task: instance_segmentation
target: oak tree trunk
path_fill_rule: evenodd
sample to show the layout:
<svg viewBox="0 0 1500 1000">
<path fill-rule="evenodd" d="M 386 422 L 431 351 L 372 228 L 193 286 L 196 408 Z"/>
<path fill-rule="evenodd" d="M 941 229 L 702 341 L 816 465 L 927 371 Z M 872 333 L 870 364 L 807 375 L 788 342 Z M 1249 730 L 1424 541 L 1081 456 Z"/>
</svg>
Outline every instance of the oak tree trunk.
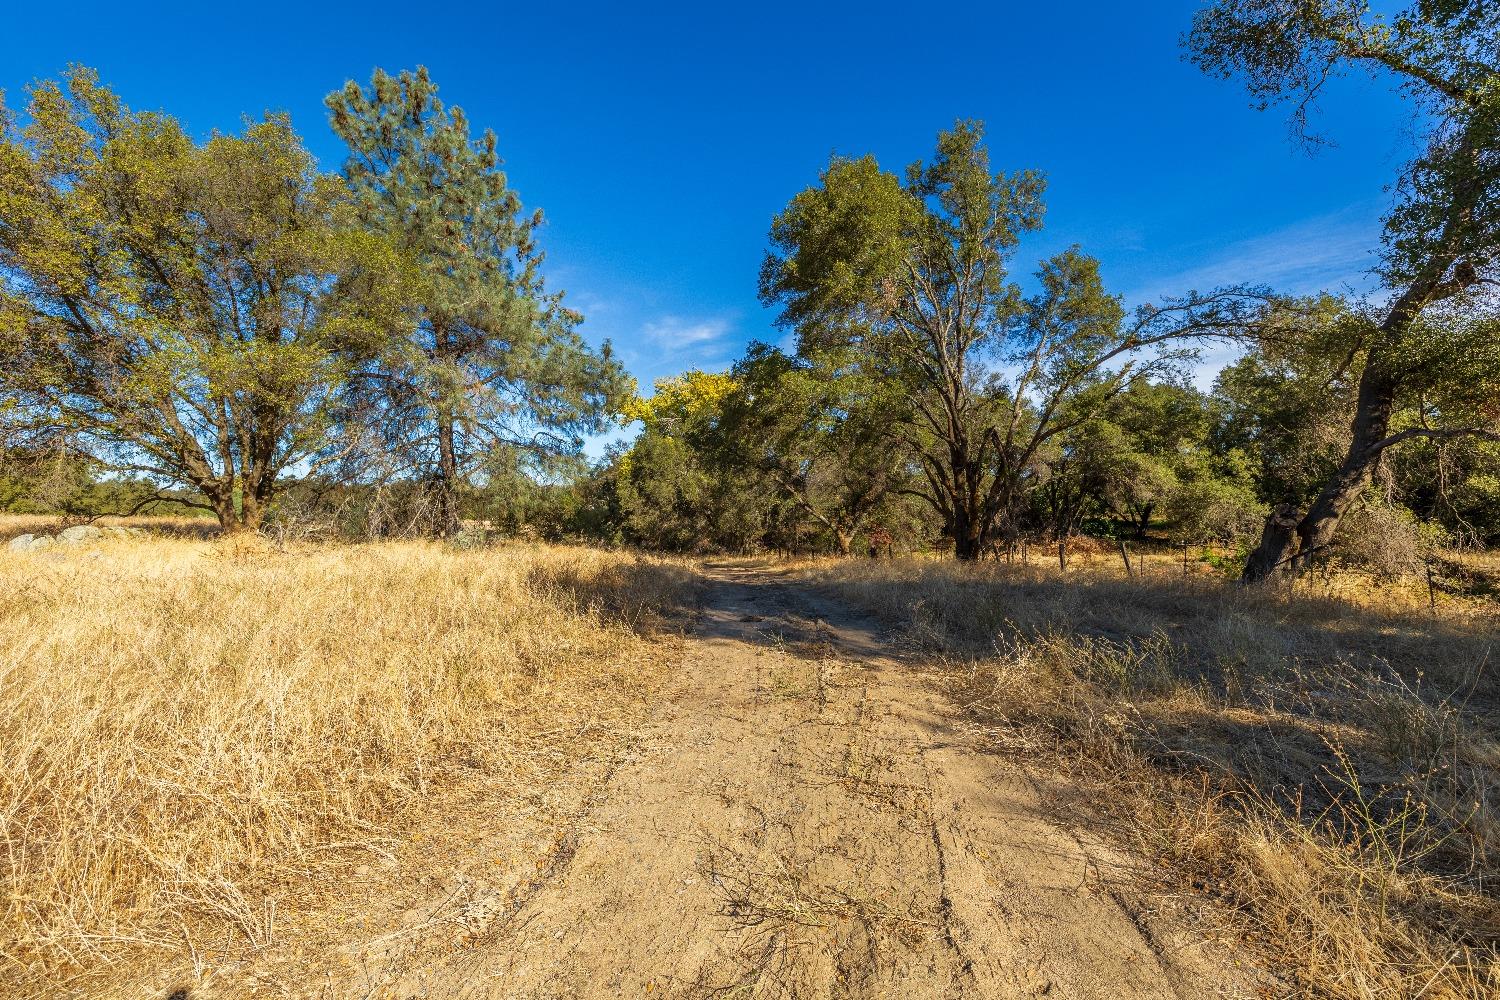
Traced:
<svg viewBox="0 0 1500 1000">
<path fill-rule="evenodd" d="M 854 537 L 852 532 L 841 529 L 835 529 L 835 538 L 838 550 L 840 555 L 846 557 L 852 555 L 852 548 Z"/>
<path fill-rule="evenodd" d="M 955 547 L 955 558 L 964 561 L 976 561 L 982 557 L 986 531 L 981 518 L 960 508 L 955 513 L 952 535 Z"/>
<path fill-rule="evenodd" d="M 1151 521 L 1156 505 L 1148 503 L 1142 509 L 1134 526 L 1135 539 L 1142 541 L 1146 540 Z"/>
<path fill-rule="evenodd" d="M 1332 475 L 1304 514 L 1291 504 L 1279 505 L 1267 520 L 1260 543 L 1245 564 L 1241 582 L 1258 583 L 1285 576 L 1298 576 L 1308 568 L 1317 552 L 1331 544 L 1341 518 L 1369 483 L 1386 447 L 1399 384 L 1383 362 L 1383 356 L 1400 345 L 1433 292 L 1433 286 L 1412 286 L 1397 302 L 1382 325 L 1359 382 L 1349 446 L 1337 472 Z"/>
</svg>

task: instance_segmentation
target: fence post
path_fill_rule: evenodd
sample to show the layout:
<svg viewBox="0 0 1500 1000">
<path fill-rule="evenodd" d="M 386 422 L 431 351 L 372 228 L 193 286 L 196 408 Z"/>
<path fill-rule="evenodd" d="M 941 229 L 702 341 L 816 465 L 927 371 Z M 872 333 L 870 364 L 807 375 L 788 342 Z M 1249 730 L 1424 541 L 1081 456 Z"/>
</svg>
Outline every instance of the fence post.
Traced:
<svg viewBox="0 0 1500 1000">
<path fill-rule="evenodd" d="M 1127 574 L 1127 578 L 1133 578 L 1135 573 L 1131 563 L 1129 552 L 1126 543 L 1124 539 L 1118 539 L 1119 548 Z"/>
</svg>

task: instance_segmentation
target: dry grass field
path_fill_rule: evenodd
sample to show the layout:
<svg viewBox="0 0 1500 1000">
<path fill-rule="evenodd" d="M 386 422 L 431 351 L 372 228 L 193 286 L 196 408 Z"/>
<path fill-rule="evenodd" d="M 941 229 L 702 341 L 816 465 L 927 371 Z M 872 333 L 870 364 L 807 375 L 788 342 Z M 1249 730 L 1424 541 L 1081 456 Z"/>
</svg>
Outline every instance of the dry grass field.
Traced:
<svg viewBox="0 0 1500 1000">
<path fill-rule="evenodd" d="M 531 793 L 638 718 L 671 660 L 671 634 L 658 634 L 658 615 L 690 597 L 694 578 L 680 562 L 582 549 L 523 545 L 465 551 L 416 542 L 294 549 L 156 536 L 0 556 L 0 884 L 5 906 L 0 932 L 0 994 L 8 996 L 156 996 L 162 969 L 186 962 L 220 964 L 316 917 L 344 873 L 363 859 L 388 857 L 405 842 L 444 835 L 431 804 L 482 772 L 501 796 Z M 35 527 L 8 523 L 6 537 Z"/>
<path fill-rule="evenodd" d="M 802 568 L 800 577 L 899 626 L 911 646 L 948 660 L 947 681 L 972 724 L 985 730 L 994 749 L 1033 764 L 1059 807 L 1115 829 L 1148 859 L 1141 876 L 1154 892 L 1208 894 L 1226 902 L 1240 933 L 1289 976 L 1287 995 L 1338 998 L 1491 998 L 1500 994 L 1500 683 L 1495 662 L 1500 610 L 1492 601 L 1444 599 L 1432 617 L 1424 581 L 1391 586 L 1345 577 L 1305 582 L 1294 592 L 1252 592 L 1159 559 L 1133 581 L 1108 559 L 1060 573 L 1055 563 L 1028 566 L 902 560 L 816 563 Z"/>
<path fill-rule="evenodd" d="M 603 850 L 578 812 L 556 813 L 550 799 L 602 795 L 614 759 L 640 761 L 629 748 L 684 647 L 718 664 L 726 654 L 711 636 L 681 639 L 677 610 L 697 596 L 704 576 L 684 561 L 580 548 L 515 544 L 468 550 L 421 542 L 287 547 L 201 538 L 196 521 L 141 521 L 152 533 L 25 553 L 0 550 L 0 877 L 4 882 L 0 994 L 27 997 L 160 997 L 189 982 L 193 1000 L 244 995 L 363 996 L 356 977 L 315 989 L 298 975 L 332 966 L 355 938 L 397 974 L 402 958 L 381 951 L 386 927 L 416 927 L 428 960 L 445 945 L 405 908 L 412 899 L 451 900 L 451 876 L 477 857 L 515 883 L 566 893 L 571 853 Z M 895 626 L 926 677 L 930 665 L 984 748 L 1034 780 L 1059 822 L 1108 831 L 1131 851 L 1144 894 L 1219 901 L 1232 936 L 1286 977 L 1282 997 L 1479 999 L 1500 992 L 1500 684 L 1493 669 L 1500 610 L 1490 595 L 1431 597 L 1424 580 L 1379 584 L 1341 573 L 1306 580 L 1293 591 L 1246 591 L 1164 552 L 1142 558 L 1127 579 L 1115 552 L 1080 554 L 1065 573 L 1033 553 L 1030 566 L 913 559 L 754 564 L 780 582 L 741 587 L 753 613 L 719 610 L 748 635 L 807 585 Z M 0 524 L 0 538 L 49 526 L 15 517 Z M 634 816 L 629 782 L 612 787 L 617 811 Z M 686 776 L 703 769 L 696 742 L 680 750 Z M 619 872 L 607 884 L 625 894 L 639 873 Z M 733 732 L 734 719 L 703 718 L 707 731 Z M 533 814 L 537 823 L 509 837 L 505 824 Z M 1470 558 L 1474 577 L 1496 576 L 1492 563 Z M 771 654 L 749 645 L 747 664 Z"/>
</svg>

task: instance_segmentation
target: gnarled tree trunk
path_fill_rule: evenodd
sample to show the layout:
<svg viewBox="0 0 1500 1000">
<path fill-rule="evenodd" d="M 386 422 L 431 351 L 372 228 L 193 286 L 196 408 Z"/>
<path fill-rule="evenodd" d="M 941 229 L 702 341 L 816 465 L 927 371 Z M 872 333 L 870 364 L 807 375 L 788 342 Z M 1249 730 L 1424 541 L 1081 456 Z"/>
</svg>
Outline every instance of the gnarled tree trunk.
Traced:
<svg viewBox="0 0 1500 1000">
<path fill-rule="evenodd" d="M 834 527 L 833 532 L 839 556 L 846 557 L 851 556 L 854 536 L 853 531 L 840 527 Z"/>
<path fill-rule="evenodd" d="M 1369 483 L 1386 447 L 1392 442 L 1389 433 L 1399 385 L 1386 360 L 1408 335 L 1422 308 L 1433 299 L 1439 287 L 1437 279 L 1413 285 L 1399 298 L 1383 322 L 1359 382 L 1350 441 L 1344 460 L 1303 514 L 1292 504 L 1279 505 L 1267 520 L 1260 543 L 1245 564 L 1241 582 L 1258 583 L 1289 575 L 1296 577 L 1308 568 L 1314 555 L 1331 544 L 1341 518 Z"/>
</svg>

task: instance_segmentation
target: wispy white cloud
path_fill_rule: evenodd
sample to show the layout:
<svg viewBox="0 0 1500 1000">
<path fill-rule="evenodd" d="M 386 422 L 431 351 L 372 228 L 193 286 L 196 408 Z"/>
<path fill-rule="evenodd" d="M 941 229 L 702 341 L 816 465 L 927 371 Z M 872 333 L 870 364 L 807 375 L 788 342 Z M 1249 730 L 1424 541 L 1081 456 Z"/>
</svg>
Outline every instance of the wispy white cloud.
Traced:
<svg viewBox="0 0 1500 1000">
<path fill-rule="evenodd" d="M 1375 291 L 1379 283 L 1371 271 L 1377 265 L 1381 232 L 1380 205 L 1369 201 L 1244 238 L 1202 247 L 1195 259 L 1181 250 L 1175 256 L 1192 262 L 1151 276 L 1125 295 L 1126 303 L 1132 306 L 1186 293 L 1237 284 L 1264 285 L 1284 294 L 1305 295 L 1320 292 L 1363 294 Z M 1222 369 L 1242 356 L 1242 345 L 1215 343 L 1204 345 L 1189 374 L 1200 388 L 1208 389 Z"/>
<path fill-rule="evenodd" d="M 1370 291 L 1375 283 L 1370 273 L 1376 262 L 1381 227 L 1377 207 L 1360 203 L 1339 212 L 1301 221 L 1266 233 L 1204 249 L 1197 263 L 1176 271 L 1157 275 L 1125 296 L 1132 305 L 1165 297 L 1232 284 L 1263 284 L 1281 292 L 1298 295 L 1319 292 Z"/>
<path fill-rule="evenodd" d="M 681 350 L 703 349 L 716 344 L 731 332 L 732 325 L 729 319 L 721 317 L 694 320 L 674 315 L 667 315 L 643 324 L 642 331 L 648 341 L 660 347 Z"/>
</svg>

